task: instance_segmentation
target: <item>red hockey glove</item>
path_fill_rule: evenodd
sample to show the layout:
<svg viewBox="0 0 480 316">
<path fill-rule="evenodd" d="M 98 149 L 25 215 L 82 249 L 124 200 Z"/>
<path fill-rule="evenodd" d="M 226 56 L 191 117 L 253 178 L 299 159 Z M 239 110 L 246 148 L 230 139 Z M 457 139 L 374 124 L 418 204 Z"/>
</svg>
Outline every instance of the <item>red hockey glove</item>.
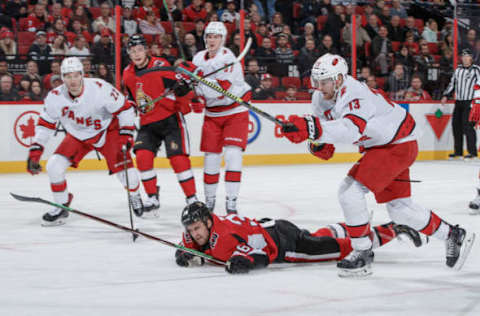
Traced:
<svg viewBox="0 0 480 316">
<path fill-rule="evenodd" d="M 39 144 L 35 143 L 30 146 L 29 155 L 27 161 L 27 170 L 30 174 L 34 175 L 39 174 L 42 170 L 42 168 L 39 162 L 44 149 L 44 147 Z"/>
<path fill-rule="evenodd" d="M 306 139 L 310 139 L 314 140 L 320 138 L 322 134 L 322 130 L 320 122 L 318 118 L 313 116 L 307 116 L 303 117 L 295 117 L 289 121 L 286 122 L 286 126 L 282 126 L 282 131 L 289 140 L 294 143 L 299 143 L 305 141 Z"/>
<path fill-rule="evenodd" d="M 206 102 L 204 97 L 202 96 L 198 96 L 191 99 L 190 105 L 194 113 L 202 113 L 204 108 L 205 108 L 205 104 Z"/>
<path fill-rule="evenodd" d="M 131 148 L 133 147 L 134 141 L 134 137 L 135 127 L 133 126 L 125 126 L 120 128 L 119 133 L 120 136 L 119 143 L 121 149 L 123 152 L 123 146 L 126 146 L 127 151 Z"/>
<path fill-rule="evenodd" d="M 324 144 L 326 143 L 319 144 L 313 143 L 309 143 L 309 146 L 308 146 L 310 153 L 319 158 L 324 160 L 328 160 L 333 156 L 335 149 L 334 145 L 332 144 Z"/>
<path fill-rule="evenodd" d="M 192 62 L 188 61 L 184 61 L 179 64 L 178 63 L 178 67 L 182 68 L 188 71 L 198 75 L 202 77 L 203 75 L 199 70 L 197 66 L 195 66 Z M 179 75 L 180 73 L 182 79 L 188 83 L 190 83 L 192 80 L 190 76 L 182 72 L 179 72 Z"/>
<path fill-rule="evenodd" d="M 472 105 L 469 116 L 469 121 L 474 122 L 479 122 L 480 120 L 480 98 L 478 98 L 472 100 Z"/>
<path fill-rule="evenodd" d="M 226 266 L 226 271 L 232 274 L 239 274 L 248 273 L 250 270 L 254 269 L 254 265 L 253 261 L 248 258 L 248 257 L 240 255 L 236 255 L 234 256 L 233 256 L 227 261 Z"/>
</svg>

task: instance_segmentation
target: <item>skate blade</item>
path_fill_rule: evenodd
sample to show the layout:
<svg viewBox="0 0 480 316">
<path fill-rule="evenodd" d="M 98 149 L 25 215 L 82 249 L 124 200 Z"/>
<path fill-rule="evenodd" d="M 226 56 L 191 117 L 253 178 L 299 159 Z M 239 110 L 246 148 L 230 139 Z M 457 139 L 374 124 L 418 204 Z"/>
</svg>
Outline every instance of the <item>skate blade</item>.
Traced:
<svg viewBox="0 0 480 316">
<path fill-rule="evenodd" d="M 338 272 L 338 276 L 342 278 L 358 278 L 356 279 L 366 278 L 373 274 L 373 272 L 370 264 L 363 267 L 355 269 L 339 269 Z"/>
<path fill-rule="evenodd" d="M 470 252 L 474 242 L 475 238 L 475 233 L 468 234 L 468 232 L 463 243 L 462 244 L 460 251 L 460 255 L 456 263 L 454 264 L 453 269 L 457 271 L 459 271 L 463 266 Z"/>
<path fill-rule="evenodd" d="M 480 210 L 477 205 L 477 208 L 472 208 L 469 204 L 469 214 L 472 215 L 478 215 L 480 214 Z"/>
<path fill-rule="evenodd" d="M 161 216 L 160 215 L 159 209 L 154 209 L 145 213 L 145 210 L 141 217 L 143 219 L 147 219 L 147 220 L 151 219 L 155 219 Z"/>
<path fill-rule="evenodd" d="M 66 224 L 66 220 L 64 218 L 60 218 L 52 222 L 50 222 L 42 220 L 41 226 L 44 227 L 49 227 L 60 226 Z"/>
</svg>

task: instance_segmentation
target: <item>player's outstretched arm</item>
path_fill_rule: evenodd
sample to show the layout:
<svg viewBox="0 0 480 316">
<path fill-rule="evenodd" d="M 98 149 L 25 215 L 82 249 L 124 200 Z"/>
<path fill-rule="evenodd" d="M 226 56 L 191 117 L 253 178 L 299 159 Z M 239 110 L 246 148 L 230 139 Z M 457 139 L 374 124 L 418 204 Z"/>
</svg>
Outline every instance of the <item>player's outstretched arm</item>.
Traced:
<svg viewBox="0 0 480 316">
<path fill-rule="evenodd" d="M 226 271 L 232 274 L 240 274 L 247 273 L 251 270 L 265 267 L 269 264 L 269 260 L 267 256 L 263 251 L 259 249 L 255 249 L 245 243 L 241 243 L 237 246 L 235 251 L 227 262 L 226 267 Z"/>
</svg>

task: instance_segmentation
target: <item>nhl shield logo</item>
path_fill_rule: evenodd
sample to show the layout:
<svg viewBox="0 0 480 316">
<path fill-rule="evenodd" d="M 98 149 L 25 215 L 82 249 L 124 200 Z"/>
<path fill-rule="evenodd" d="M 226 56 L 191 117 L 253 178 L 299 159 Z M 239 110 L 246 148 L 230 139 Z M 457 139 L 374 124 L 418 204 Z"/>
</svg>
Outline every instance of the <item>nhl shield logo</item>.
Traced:
<svg viewBox="0 0 480 316">
<path fill-rule="evenodd" d="M 248 144 L 249 144 L 255 141 L 259 135 L 261 130 L 261 122 L 257 114 L 250 110 L 249 113 L 248 137 Z"/>
<path fill-rule="evenodd" d="M 15 121 L 14 126 L 14 134 L 17 141 L 23 146 L 28 148 L 32 144 L 35 133 L 35 127 L 37 122 L 40 115 L 38 111 L 26 111 L 21 114 Z"/>
</svg>

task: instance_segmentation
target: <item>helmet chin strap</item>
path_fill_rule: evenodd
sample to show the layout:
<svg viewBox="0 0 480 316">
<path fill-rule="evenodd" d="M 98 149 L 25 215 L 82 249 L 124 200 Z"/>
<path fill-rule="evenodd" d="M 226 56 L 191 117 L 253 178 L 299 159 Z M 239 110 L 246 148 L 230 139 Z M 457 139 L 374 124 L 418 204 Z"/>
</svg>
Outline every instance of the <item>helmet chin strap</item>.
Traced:
<svg viewBox="0 0 480 316">
<path fill-rule="evenodd" d="M 334 93 L 333 100 L 336 100 L 338 95 L 338 93 L 340 90 L 341 86 L 343 86 L 344 81 L 343 74 L 342 77 L 342 84 L 340 84 L 337 88 L 337 81 L 339 78 L 340 74 L 338 74 L 337 73 L 336 78 L 333 78 L 334 82 Z"/>
</svg>

